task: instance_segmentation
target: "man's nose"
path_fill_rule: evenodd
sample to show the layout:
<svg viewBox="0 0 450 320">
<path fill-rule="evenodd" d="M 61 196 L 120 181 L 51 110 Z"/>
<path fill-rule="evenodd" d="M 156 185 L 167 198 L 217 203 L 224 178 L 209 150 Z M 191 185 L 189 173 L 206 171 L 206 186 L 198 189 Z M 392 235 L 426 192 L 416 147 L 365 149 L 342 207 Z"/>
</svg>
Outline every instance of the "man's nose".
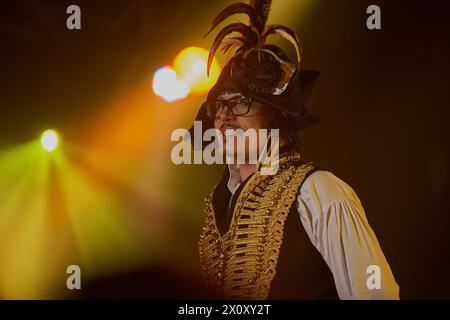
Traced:
<svg viewBox="0 0 450 320">
<path fill-rule="evenodd" d="M 234 117 L 231 111 L 228 106 L 225 106 L 222 110 L 220 114 L 219 115 L 219 119 L 223 121 L 230 119 Z"/>
</svg>

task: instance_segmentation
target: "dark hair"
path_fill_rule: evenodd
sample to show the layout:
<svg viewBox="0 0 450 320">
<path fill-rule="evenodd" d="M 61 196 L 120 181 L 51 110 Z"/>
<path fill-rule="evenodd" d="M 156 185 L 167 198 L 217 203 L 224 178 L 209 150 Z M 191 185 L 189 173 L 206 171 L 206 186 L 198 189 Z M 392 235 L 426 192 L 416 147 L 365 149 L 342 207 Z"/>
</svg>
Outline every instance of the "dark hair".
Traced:
<svg viewBox="0 0 450 320">
<path fill-rule="evenodd" d="M 266 127 L 269 129 L 279 129 L 280 141 L 285 142 L 284 147 L 281 147 L 280 151 L 284 151 L 290 153 L 296 152 L 297 153 L 301 153 L 301 149 L 302 147 L 300 139 L 293 123 L 293 118 L 288 116 L 286 113 L 276 108 L 267 105 L 268 117 Z"/>
</svg>

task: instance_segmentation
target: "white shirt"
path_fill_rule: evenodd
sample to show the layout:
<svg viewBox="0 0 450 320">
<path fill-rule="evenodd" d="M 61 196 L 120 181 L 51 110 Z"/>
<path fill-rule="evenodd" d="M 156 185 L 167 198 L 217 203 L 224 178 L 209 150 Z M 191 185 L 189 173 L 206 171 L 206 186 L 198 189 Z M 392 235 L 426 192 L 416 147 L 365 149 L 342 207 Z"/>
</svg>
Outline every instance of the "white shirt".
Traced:
<svg viewBox="0 0 450 320">
<path fill-rule="evenodd" d="M 328 171 L 318 170 L 305 179 L 302 185 L 295 205 L 302 223 L 312 243 L 321 254 L 332 272 L 338 295 L 340 299 L 399 299 L 399 287 L 395 280 L 377 239 L 367 220 L 362 204 L 351 187 L 332 173 Z M 239 171 L 231 169 L 229 165 L 230 176 L 227 186 L 233 195 L 241 182 Z M 377 286 L 372 289 L 368 289 L 368 282 Z M 379 289 L 375 280 L 379 274 Z"/>
</svg>

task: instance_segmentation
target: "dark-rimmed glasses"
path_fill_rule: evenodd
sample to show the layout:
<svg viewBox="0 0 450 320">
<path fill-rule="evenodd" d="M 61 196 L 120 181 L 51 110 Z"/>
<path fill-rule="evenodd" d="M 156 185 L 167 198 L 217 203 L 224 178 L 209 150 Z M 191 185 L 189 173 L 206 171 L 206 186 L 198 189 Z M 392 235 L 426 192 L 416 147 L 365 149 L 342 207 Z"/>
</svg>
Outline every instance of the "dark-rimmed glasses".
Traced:
<svg viewBox="0 0 450 320">
<path fill-rule="evenodd" d="M 208 117 L 213 120 L 220 117 L 226 105 L 229 111 L 231 112 L 233 116 L 242 116 L 248 114 L 251 108 L 252 102 L 251 97 L 240 96 L 242 97 L 233 98 L 229 100 L 224 100 L 218 99 L 212 102 L 208 102 L 206 106 L 206 110 Z"/>
</svg>

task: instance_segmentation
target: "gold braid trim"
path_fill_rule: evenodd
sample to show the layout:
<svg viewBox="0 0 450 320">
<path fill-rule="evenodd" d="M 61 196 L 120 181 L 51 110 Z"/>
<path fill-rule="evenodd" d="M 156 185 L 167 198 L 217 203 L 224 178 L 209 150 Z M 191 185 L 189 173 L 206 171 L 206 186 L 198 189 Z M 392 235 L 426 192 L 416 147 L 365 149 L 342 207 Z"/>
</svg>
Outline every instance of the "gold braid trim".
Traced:
<svg viewBox="0 0 450 320">
<path fill-rule="evenodd" d="M 285 222 L 291 207 L 296 199 L 298 191 L 308 172 L 314 168 L 313 163 L 307 163 L 296 167 L 287 163 L 280 165 L 280 171 L 275 175 L 260 175 L 258 171 L 252 176 L 242 190 L 237 200 L 229 230 L 221 237 L 217 227 L 212 202 L 212 193 L 205 198 L 204 208 L 206 223 L 200 236 L 199 247 L 200 259 L 206 283 L 215 288 L 227 299 L 267 299 L 271 283 L 275 276 L 279 253 L 282 242 Z"/>
</svg>

